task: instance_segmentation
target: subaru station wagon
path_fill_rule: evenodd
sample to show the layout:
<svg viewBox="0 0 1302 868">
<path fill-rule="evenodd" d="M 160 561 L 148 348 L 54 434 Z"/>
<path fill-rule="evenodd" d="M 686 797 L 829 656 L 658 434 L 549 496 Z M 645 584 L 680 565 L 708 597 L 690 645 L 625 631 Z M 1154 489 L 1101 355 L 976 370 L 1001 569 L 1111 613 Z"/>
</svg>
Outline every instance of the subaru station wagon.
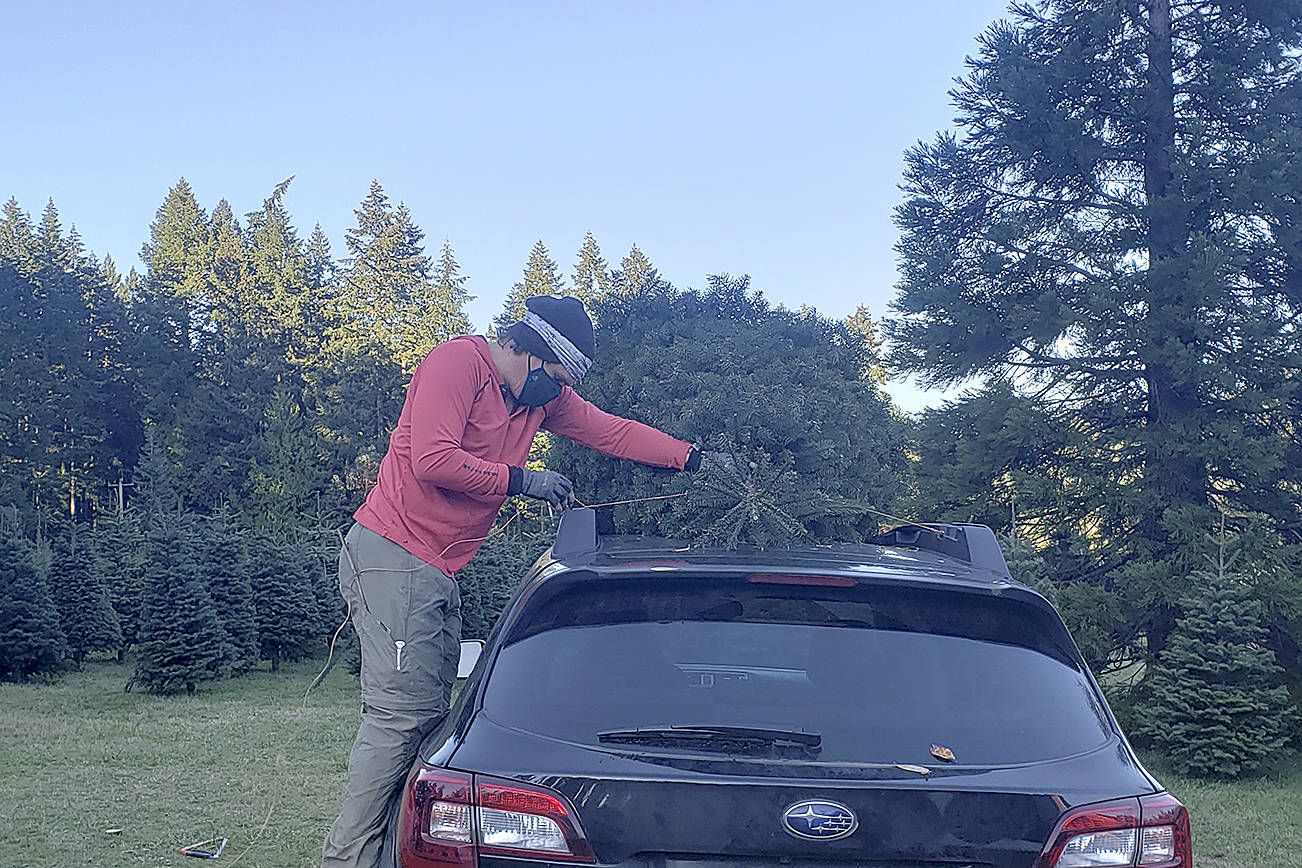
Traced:
<svg viewBox="0 0 1302 868">
<path fill-rule="evenodd" d="M 706 550 L 659 538 L 599 535 L 592 510 L 566 511 L 552 549 L 530 570 L 500 618 L 447 718 L 425 741 L 392 813 L 385 856 L 397 868 L 528 868 L 582 865 L 625 868 L 1042 868 L 1109 866 L 1192 867 L 1192 844 L 1187 810 L 1139 762 L 1057 612 L 1040 594 L 1012 580 L 992 530 L 976 525 L 913 525 L 896 528 L 870 543 L 738 551 Z"/>
</svg>

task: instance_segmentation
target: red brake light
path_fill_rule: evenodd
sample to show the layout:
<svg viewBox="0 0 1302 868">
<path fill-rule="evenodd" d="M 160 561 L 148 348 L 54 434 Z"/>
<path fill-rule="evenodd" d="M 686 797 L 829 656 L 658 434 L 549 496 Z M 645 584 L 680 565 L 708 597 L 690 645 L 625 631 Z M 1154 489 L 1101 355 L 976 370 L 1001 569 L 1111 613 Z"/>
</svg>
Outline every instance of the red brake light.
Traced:
<svg viewBox="0 0 1302 868">
<path fill-rule="evenodd" d="M 594 862 L 593 852 L 574 811 L 562 795 L 541 788 L 525 787 L 518 782 L 437 769 L 419 768 L 409 776 L 399 823 L 400 858 L 404 868 L 476 868 L 479 853 L 559 861 Z"/>
<path fill-rule="evenodd" d="M 405 789 L 404 802 L 400 815 L 399 842 L 402 865 L 406 868 L 476 868 L 477 862 L 474 840 L 472 795 L 473 781 L 471 774 L 422 768 L 411 772 Z"/>
<path fill-rule="evenodd" d="M 1151 796 L 1085 805 L 1065 812 L 1060 818 L 1035 868 L 1075 868 L 1079 866 L 1143 866 L 1147 868 L 1192 868 L 1192 849 L 1188 813 L 1182 804 L 1168 793 Z"/>
<path fill-rule="evenodd" d="M 842 576 L 796 575 L 755 573 L 747 575 L 747 580 L 753 583 L 776 584 L 799 586 L 837 587 L 853 587 L 858 583 L 854 578 Z"/>
</svg>

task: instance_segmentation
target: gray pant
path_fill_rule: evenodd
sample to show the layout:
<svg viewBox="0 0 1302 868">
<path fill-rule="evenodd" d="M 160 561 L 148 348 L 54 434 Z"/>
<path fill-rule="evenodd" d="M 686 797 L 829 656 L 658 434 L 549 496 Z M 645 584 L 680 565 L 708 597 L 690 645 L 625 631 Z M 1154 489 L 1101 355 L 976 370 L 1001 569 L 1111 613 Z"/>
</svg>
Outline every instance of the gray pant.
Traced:
<svg viewBox="0 0 1302 868">
<path fill-rule="evenodd" d="M 376 533 L 354 523 L 340 554 L 340 591 L 351 607 L 353 623 L 361 643 L 361 691 L 363 703 L 360 726 L 351 752 L 342 808 L 322 847 L 324 868 L 374 868 L 378 866 L 389 804 L 409 770 L 421 741 L 446 715 L 457 670 L 461 624 L 459 591 L 453 579 Z"/>
</svg>

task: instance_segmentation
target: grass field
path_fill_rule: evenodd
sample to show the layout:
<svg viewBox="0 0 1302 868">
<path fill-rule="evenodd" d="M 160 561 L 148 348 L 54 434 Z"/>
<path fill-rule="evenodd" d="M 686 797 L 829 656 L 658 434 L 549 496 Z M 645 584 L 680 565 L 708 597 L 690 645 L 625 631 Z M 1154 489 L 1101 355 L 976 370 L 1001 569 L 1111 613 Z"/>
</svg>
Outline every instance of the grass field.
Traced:
<svg viewBox="0 0 1302 868">
<path fill-rule="evenodd" d="M 302 695 L 320 664 L 290 665 L 277 675 L 262 671 L 204 688 L 196 695 L 164 698 L 122 691 L 131 669 L 109 662 L 90 662 L 83 672 L 71 674 L 52 685 L 0 685 L 0 867 L 11 868 L 46 866 L 197 866 L 205 863 L 178 855 L 178 847 L 214 836 L 231 838 L 219 867 L 294 868 L 316 864 L 322 837 L 334 817 L 358 710 L 356 680 L 337 668 L 301 709 Z M 1163 772 L 1160 757 L 1147 760 L 1192 811 L 1198 868 L 1298 868 L 1302 855 L 1302 768 L 1271 780 L 1218 785 L 1185 780 Z M 266 832 L 258 835 L 274 796 L 275 804 Z"/>
</svg>

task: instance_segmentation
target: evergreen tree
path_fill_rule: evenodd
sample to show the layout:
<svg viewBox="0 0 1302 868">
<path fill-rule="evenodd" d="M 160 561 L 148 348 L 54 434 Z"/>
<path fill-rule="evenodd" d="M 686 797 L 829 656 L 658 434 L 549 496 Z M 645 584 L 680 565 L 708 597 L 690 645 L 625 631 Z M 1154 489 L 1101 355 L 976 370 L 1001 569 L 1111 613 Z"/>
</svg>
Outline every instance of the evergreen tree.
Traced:
<svg viewBox="0 0 1302 868">
<path fill-rule="evenodd" d="M 590 504 L 626 500 L 628 495 L 685 494 L 678 498 L 613 507 L 613 522 L 620 530 L 687 538 L 770 544 L 805 539 L 856 539 L 876 533 L 877 525 L 863 507 L 888 508 L 903 464 L 902 432 L 883 392 L 863 377 L 867 349 L 841 322 L 772 307 L 760 294 L 751 292 L 748 279 L 724 276 L 711 276 L 708 291 L 680 293 L 657 288 L 642 294 L 613 293 L 596 304 L 597 342 L 603 358 L 620 360 L 618 365 L 598 363 L 582 383 L 583 396 L 609 412 L 651 424 L 684 439 L 736 451 L 742 478 L 704 471 L 701 477 L 665 473 L 642 465 L 610 459 L 558 437 L 546 464 L 575 478 L 581 500 Z M 756 470 L 744 473 L 751 460 Z"/>
<path fill-rule="evenodd" d="M 199 683 L 224 677 L 231 671 L 232 647 L 201 574 L 193 517 L 177 512 L 152 514 L 147 539 L 147 557 L 144 571 L 138 656 L 134 679 L 152 693 L 194 692 Z"/>
<path fill-rule="evenodd" d="M 462 635 L 466 638 L 487 638 L 503 609 L 530 567 L 553 541 L 554 533 L 520 534 L 507 532 L 494 534 L 486 540 L 472 559 L 456 576 L 461 595 Z"/>
<path fill-rule="evenodd" d="M 536 295 L 557 295 L 565 293 L 565 281 L 556 262 L 552 258 L 543 242 L 539 240 L 533 246 L 521 281 L 514 284 L 507 297 L 504 310 L 493 322 L 494 330 L 499 331 L 510 326 L 522 318 L 526 311 L 525 300 Z"/>
<path fill-rule="evenodd" d="M 628 254 L 621 261 L 619 269 L 612 274 L 612 287 L 615 292 L 636 294 L 668 289 L 668 284 L 662 280 L 657 269 L 653 267 L 649 260 L 636 244 L 632 244 Z"/>
<path fill-rule="evenodd" d="M 854 313 L 846 318 L 845 323 L 847 329 L 863 341 L 869 357 L 863 376 L 880 385 L 885 384 L 887 377 L 886 370 L 883 358 L 883 345 L 878 333 L 878 329 L 867 307 L 859 304 Z"/>
<path fill-rule="evenodd" d="M 101 574 L 96 570 L 88 533 L 80 532 L 74 524 L 56 546 L 49 579 L 54 603 L 59 613 L 61 629 L 67 641 L 67 654 L 79 669 L 88 653 L 110 650 L 117 652 L 122 644 L 122 634 L 118 617 L 112 605 L 108 588 Z"/>
<path fill-rule="evenodd" d="M 91 568 L 97 582 L 107 588 L 110 601 L 117 617 L 121 639 L 117 649 L 118 662 L 123 662 L 127 650 L 138 642 L 145 559 L 145 537 L 137 516 L 129 512 L 121 514 L 111 510 L 98 516 L 90 538 Z"/>
<path fill-rule="evenodd" d="M 256 533 L 249 536 L 251 578 L 262 659 L 270 660 L 272 671 L 279 671 L 282 661 L 299 659 L 310 656 L 320 651 L 326 640 L 319 632 L 321 621 L 310 571 L 301 553 L 290 543 L 263 533 Z"/>
<path fill-rule="evenodd" d="M 254 669 L 261 658 L 250 574 L 251 568 L 243 532 L 229 507 L 222 507 L 201 522 L 197 534 L 200 546 L 199 571 L 231 647 L 231 669 L 236 675 Z"/>
<path fill-rule="evenodd" d="M 437 304 L 450 311 L 463 311 L 466 304 L 474 299 L 465 287 L 469 277 L 460 274 L 460 266 L 455 257 L 449 241 L 445 238 L 434 274 L 433 296 Z M 461 333 L 469 331 L 470 325 L 469 320 L 463 316 L 450 320 L 448 337 L 456 337 L 451 332 L 459 328 Z"/>
<path fill-rule="evenodd" d="M 292 176 L 277 186 L 258 211 L 247 214 L 251 270 L 258 289 L 256 309 L 259 318 L 253 330 L 260 338 L 272 372 L 287 376 L 293 366 L 301 365 L 318 356 L 326 323 L 312 293 L 310 270 L 312 266 L 311 257 L 290 221 L 283 199 L 292 181 Z M 277 358 L 270 358 L 269 347 L 275 347 Z"/>
<path fill-rule="evenodd" d="M 467 298 L 453 282 L 451 298 L 436 292 L 431 261 L 424 251 L 424 233 L 413 223 L 409 209 L 401 203 L 393 208 L 378 181 L 372 181 L 370 193 L 356 212 L 358 224 L 346 231 L 346 244 L 350 254 L 340 275 L 340 301 L 344 320 L 334 341 L 355 353 L 369 351 L 376 342 L 385 352 L 373 353 L 381 358 L 390 357 L 409 373 L 436 344 L 467 331 L 470 326 L 462 308 Z"/>
<path fill-rule="evenodd" d="M 572 294 L 588 306 L 611 290 L 611 278 L 608 272 L 606 261 L 602 255 L 594 237 L 590 231 L 585 234 L 574 268 L 572 282 L 573 289 Z"/>
<path fill-rule="evenodd" d="M 288 389 L 280 388 L 275 393 L 265 412 L 249 475 L 250 494 L 247 509 L 258 525 L 265 527 L 293 527 L 307 515 L 314 497 L 330 485 L 329 463 L 324 453 L 324 444 L 309 427 L 303 407 Z"/>
<path fill-rule="evenodd" d="M 7 360 L 0 368 L 0 391 L 8 399 L 0 412 L 3 422 L 0 445 L 6 469 L 0 491 L 7 502 L 54 514 L 71 515 L 93 508 L 105 486 L 139 445 L 140 409 L 124 348 L 125 312 L 96 263 L 86 255 L 74 232 L 63 234 L 54 204 L 49 203 L 36 230 L 12 201 L 0 221 L 0 235 L 7 239 L 0 257 L 0 356 Z"/>
<path fill-rule="evenodd" d="M 1302 179 L 1294 154 L 1302 138 L 1302 102 L 1296 98 L 1302 31 L 1302 2 L 1227 4 L 1118 3 L 1111 0 L 1052 0 L 1012 7 L 1012 21 L 995 24 L 981 37 L 981 51 L 954 92 L 960 130 L 907 153 L 906 200 L 897 211 L 903 274 L 895 318 L 887 323 L 894 365 L 934 386 L 981 375 L 1000 375 L 1055 402 L 1108 461 L 1114 502 L 1100 518 L 1100 532 L 1116 544 L 1105 555 L 1131 564 L 1131 572 L 1114 578 L 1138 602 L 1135 627 L 1152 653 L 1160 653 L 1191 575 L 1192 549 L 1184 544 L 1218 507 L 1297 522 L 1301 471 L 1293 421 L 1302 414 L 1294 371 L 1302 364 L 1302 337 L 1295 326 L 1302 307 L 1302 201 L 1288 194 Z"/>
<path fill-rule="evenodd" d="M 1218 571 L 1197 573 L 1189 583 L 1202 589 L 1183 603 L 1183 613 L 1145 686 L 1143 700 L 1137 709 L 1137 737 L 1149 740 L 1181 773 L 1203 777 L 1234 778 L 1261 772 L 1269 761 L 1279 755 L 1289 738 L 1296 716 L 1273 653 L 1263 645 L 1266 635 L 1262 603 L 1251 599 L 1240 577 L 1225 574 L 1223 564 Z"/>
<path fill-rule="evenodd" d="M 0 522 L 0 678 L 24 681 L 34 675 L 54 672 L 62 661 L 66 648 L 57 613 L 46 582 L 34 565 L 30 543 L 17 531 L 14 522 Z"/>
</svg>

